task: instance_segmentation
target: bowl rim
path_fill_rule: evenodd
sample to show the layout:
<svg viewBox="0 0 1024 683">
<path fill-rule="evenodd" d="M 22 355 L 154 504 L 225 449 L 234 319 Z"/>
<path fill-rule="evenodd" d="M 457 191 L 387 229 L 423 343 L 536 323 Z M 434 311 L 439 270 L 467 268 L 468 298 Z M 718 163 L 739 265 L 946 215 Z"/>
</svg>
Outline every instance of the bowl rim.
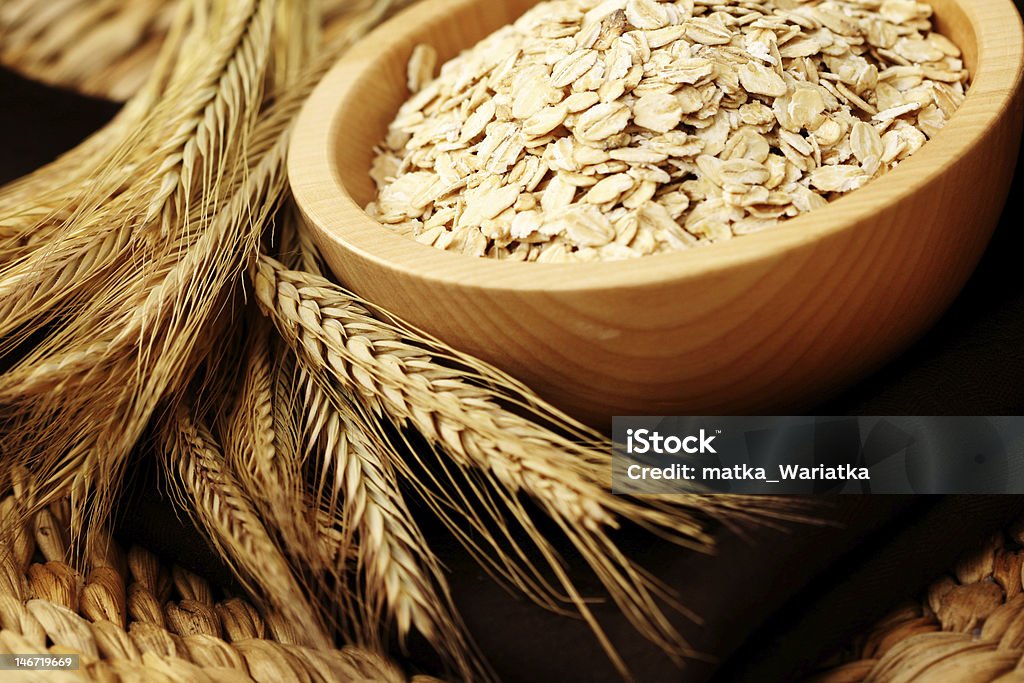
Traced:
<svg viewBox="0 0 1024 683">
<path fill-rule="evenodd" d="M 293 130 L 287 164 L 292 193 L 301 212 L 321 238 L 384 269 L 438 284 L 490 291 L 580 292 L 645 286 L 707 275 L 773 258 L 859 225 L 879 209 L 915 192 L 944 172 L 946 165 L 970 150 L 1008 111 L 1021 84 L 1024 61 L 1024 27 L 1012 0 L 954 0 L 970 23 L 976 42 L 976 62 L 970 87 L 963 103 L 940 133 L 891 172 L 821 208 L 787 220 L 773 228 L 703 248 L 645 256 L 629 260 L 577 263 L 529 263 L 497 260 L 444 251 L 392 232 L 367 215 L 346 189 L 338 170 L 338 145 L 344 129 L 344 104 L 359 101 L 359 80 L 396 50 L 410 50 L 416 36 L 431 21 L 489 0 L 423 0 L 393 16 L 354 44 L 325 75 L 301 109 Z"/>
</svg>

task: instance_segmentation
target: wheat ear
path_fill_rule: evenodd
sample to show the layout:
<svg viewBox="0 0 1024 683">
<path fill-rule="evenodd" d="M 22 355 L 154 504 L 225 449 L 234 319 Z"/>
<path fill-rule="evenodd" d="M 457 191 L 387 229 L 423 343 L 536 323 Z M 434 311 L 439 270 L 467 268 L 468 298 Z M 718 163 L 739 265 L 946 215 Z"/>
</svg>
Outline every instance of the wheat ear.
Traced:
<svg viewBox="0 0 1024 683">
<path fill-rule="evenodd" d="M 139 257 L 139 247 L 154 240 L 131 239 L 157 218 L 167 233 L 171 221 L 187 222 L 192 178 L 199 175 L 207 189 L 217 184 L 225 171 L 236 171 L 247 134 L 240 120 L 259 110 L 262 98 L 259 88 L 266 65 L 274 2 L 247 0 L 223 15 L 224 25 L 215 29 L 194 18 L 192 29 L 183 34 L 180 45 L 169 45 L 166 51 L 183 55 L 156 100 L 147 89 L 142 98 L 150 107 L 132 129 L 122 129 L 120 137 L 97 161 L 84 188 L 72 178 L 62 194 L 78 189 L 82 194 L 69 203 L 75 207 L 69 219 L 55 228 L 47 244 L 0 269 L 0 334 L 6 336 L 32 318 L 37 318 L 94 283 L 93 277 L 109 276 L 116 265 L 132 263 L 123 257 L 131 244 Z M 207 202 L 220 197 L 212 192 Z"/>
<path fill-rule="evenodd" d="M 2 378 L 5 387 L 17 386 L 18 374 L 47 366 L 66 371 L 68 365 L 59 361 L 81 352 L 84 340 L 107 339 L 113 341 L 99 363 L 79 362 L 78 378 L 89 391 L 51 391 L 43 395 L 16 396 L 3 410 L 13 423 L 43 426 L 28 443 L 15 428 L 3 437 L 4 449 L 24 461 L 35 461 L 44 480 L 55 482 L 72 475 L 95 489 L 91 514 L 104 514 L 128 453 L 163 396 L 183 385 L 202 350 L 201 342 L 243 260 L 252 219 L 257 223 L 268 213 L 283 183 L 277 158 L 266 160 L 263 170 L 242 180 L 222 184 L 217 173 L 203 173 L 203 179 L 194 185 L 186 176 L 166 197 L 177 210 L 195 217 L 154 248 L 152 233 L 131 234 L 140 252 L 130 259 L 111 259 L 114 269 L 85 278 L 80 287 L 91 296 L 80 304 L 72 286 L 67 302 L 61 299 L 59 310 L 76 309 L 76 316 L 45 338 Z M 245 82 L 263 79 L 274 2 L 261 0 L 243 24 L 242 37 L 231 42 L 235 51 L 205 113 L 185 125 L 195 135 L 184 142 L 185 158 L 197 164 L 214 164 L 221 153 L 230 170 L 234 164 L 210 128 L 220 125 L 237 130 L 229 121 L 250 121 L 263 99 L 259 86 L 247 87 Z M 198 186 L 209 190 L 198 205 L 190 208 L 188 202 Z M 94 243 L 88 235 L 91 218 L 74 227 L 83 234 L 83 245 Z M 28 297 L 46 311 L 51 293 L 38 298 L 28 286 Z M 136 205 L 135 221 L 151 213 L 151 204 Z M 91 409 L 99 400 L 111 408 L 97 416 Z M 249 136 L 225 142 L 240 150 Z M 33 453 L 41 442 L 48 447 L 41 457 Z M 20 280 L 14 276 L 0 280 L 5 287 Z M 245 176 L 241 168 L 234 168 L 234 175 Z"/>
<path fill-rule="evenodd" d="M 399 488 L 395 466 L 401 466 L 387 440 L 372 423 L 373 419 L 339 400 L 311 379 L 306 383 L 307 444 L 320 459 L 314 465 L 318 497 L 328 517 L 337 520 L 343 535 L 343 543 L 355 552 L 359 571 L 363 577 L 360 596 L 364 637 L 375 643 L 385 619 L 394 621 L 401 643 L 414 628 L 457 668 L 463 679 L 481 668 L 479 659 L 473 656 L 453 607 L 447 583 L 436 559 L 415 522 Z"/>
<path fill-rule="evenodd" d="M 234 246 L 226 236 L 243 228 L 248 235 L 258 235 L 285 184 L 283 167 L 291 124 L 305 97 L 335 59 L 359 33 L 353 33 L 336 42 L 304 72 L 301 79 L 282 93 L 277 101 L 254 128 L 245 151 L 253 163 L 236 190 L 214 209 L 205 207 L 192 220 L 198 237 L 191 236 L 164 249 L 174 266 L 181 253 L 192 251 L 201 258 L 220 245 L 220 253 L 241 258 L 252 249 L 252 243 Z M 24 267 L 35 274 L 0 271 L 0 291 L 6 286 L 13 292 L 23 287 L 36 290 L 34 295 L 5 300 L 0 296 L 0 319 L 10 324 L 0 324 L 0 337 L 16 347 L 30 330 L 41 328 L 52 316 L 45 313 L 60 302 L 62 309 L 75 306 L 77 297 L 93 293 L 101 279 L 97 271 L 105 268 L 99 264 L 116 263 L 118 254 L 146 246 L 127 242 L 129 231 L 117 227 L 100 229 L 93 234 L 88 226 L 80 231 L 88 237 L 87 241 L 69 239 L 64 252 L 58 243 L 37 254 L 51 272 L 45 290 L 35 283 L 47 279 L 30 264 Z M 142 316 L 135 315 L 111 325 L 111 336 L 97 338 L 96 325 L 91 325 L 88 345 L 60 351 L 49 349 L 21 360 L 13 372 L 0 381 L 0 404 L 22 394 L 31 396 L 50 387 L 65 391 L 76 379 L 78 370 L 105 365 L 116 350 L 133 346 L 144 333 Z M 175 268 L 176 281 L 188 284 L 201 277 L 198 270 L 181 265 Z M 381 15 L 390 3 L 376 0 L 364 18 L 366 22 Z M 130 283 L 137 275 L 119 271 L 102 276 Z M 230 266 L 214 262 L 213 272 L 234 272 Z M 200 220 L 212 221 L 211 230 L 198 230 Z M 173 298 L 179 297 L 170 286 L 162 290 Z M 143 256 L 137 253 L 127 264 L 139 263 Z M 26 318 L 36 318 L 31 328 L 22 324 Z M 61 296 L 52 298 L 46 293 L 59 290 Z M 150 272 L 144 277 L 151 282 L 157 275 Z M 141 310 L 140 304 L 135 302 L 128 308 Z M 17 335 L 11 334 L 20 328 L 27 331 Z M 0 355 L 5 345 L 0 341 Z"/>
<path fill-rule="evenodd" d="M 467 638 L 451 602 L 449 589 L 441 568 L 414 520 L 399 487 L 399 480 L 408 480 L 411 473 L 376 418 L 336 392 L 321 387 L 314 376 L 299 368 L 295 376 L 302 395 L 303 435 L 318 499 L 327 518 L 337 520 L 340 547 L 332 548 L 332 554 L 343 558 L 354 553 L 364 578 L 361 594 L 363 637 L 372 641 L 379 637 L 381 616 L 389 615 L 396 625 L 401 642 L 413 627 L 466 678 L 478 673 L 487 679 L 491 674 Z M 298 216 L 294 204 L 282 206 L 278 249 L 294 264 L 319 273 L 319 255 L 305 231 L 296 230 Z M 337 564 L 338 576 L 345 573 L 344 566 Z"/>
<path fill-rule="evenodd" d="M 552 547 L 533 526 L 528 513 L 514 499 L 518 492 L 528 493 L 558 525 L 580 551 L 628 617 L 648 637 L 670 652 L 688 651 L 653 597 L 659 588 L 618 551 L 606 531 L 618 525 L 617 518 L 651 520 L 648 510 L 615 496 L 597 484 L 592 462 L 604 457 L 572 457 L 587 449 L 499 406 L 492 392 L 463 381 L 457 370 L 447 369 L 404 341 L 398 331 L 369 316 L 350 295 L 324 279 L 297 271 L 287 271 L 274 260 L 261 256 L 253 275 L 257 300 L 310 372 L 348 392 L 353 392 L 399 424 L 411 424 L 431 442 L 443 448 L 458 468 L 483 470 L 507 492 L 500 501 L 526 529 L 575 607 L 589 622 L 615 664 L 623 671 L 625 666 L 559 562 Z M 684 514 L 661 512 L 668 527 L 674 520 L 705 540 L 698 522 Z"/>
<path fill-rule="evenodd" d="M 307 646 L 327 648 L 330 642 L 314 608 L 309 604 L 305 592 L 293 576 L 287 562 L 266 530 L 252 506 L 230 473 L 220 449 L 207 427 L 197 421 L 185 406 L 179 405 L 162 430 L 162 448 L 169 481 L 182 506 L 207 533 L 223 558 L 233 565 L 238 575 L 247 582 L 251 594 L 260 596 L 294 624 L 302 624 Z"/>
<path fill-rule="evenodd" d="M 42 4 L 37 0 L 5 0 L 0 6 L 0 62 L 35 79 L 119 102 L 135 97 L 145 85 L 167 41 L 177 5 L 188 5 L 164 0 L 136 0 L 126 3 L 98 3 L 94 0 L 64 0 Z M 330 42 L 363 21 L 368 12 L 380 3 L 373 0 L 320 0 L 301 3 L 301 15 L 278 19 L 296 32 L 322 26 L 325 38 Z M 294 57 L 294 47 L 282 51 Z M 410 0 L 402 0 L 392 5 L 409 4 Z M 315 5 L 321 5 L 319 18 Z"/>
<path fill-rule="evenodd" d="M 278 435 L 274 412 L 276 369 L 268 330 L 256 320 L 249 319 L 257 324 L 247 329 L 248 341 L 244 353 L 237 404 L 230 413 L 222 436 L 226 459 L 232 471 L 268 523 L 275 528 L 282 541 L 299 549 L 308 548 L 316 535 L 316 527 L 310 523 L 309 511 L 305 504 L 298 450 L 281 449 L 281 441 L 286 435 Z"/>
</svg>

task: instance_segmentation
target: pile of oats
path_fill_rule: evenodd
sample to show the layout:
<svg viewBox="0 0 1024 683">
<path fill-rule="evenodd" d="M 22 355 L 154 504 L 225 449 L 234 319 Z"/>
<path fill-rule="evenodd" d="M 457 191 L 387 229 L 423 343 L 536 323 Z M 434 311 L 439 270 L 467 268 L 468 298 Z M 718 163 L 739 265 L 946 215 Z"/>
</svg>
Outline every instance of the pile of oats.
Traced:
<svg viewBox="0 0 1024 683">
<path fill-rule="evenodd" d="M 892 169 L 938 131 L 964 98 L 968 76 L 956 45 L 931 30 L 931 6 L 911 0 L 552 0 L 541 4 L 447 63 L 433 79 L 436 54 L 424 45 L 413 51 L 408 77 L 413 96 L 402 106 L 371 168 L 380 193 L 366 211 L 389 227 L 434 247 L 494 258 L 550 262 L 622 259 L 718 242 L 776 225 L 780 220 L 810 211 Z"/>
</svg>

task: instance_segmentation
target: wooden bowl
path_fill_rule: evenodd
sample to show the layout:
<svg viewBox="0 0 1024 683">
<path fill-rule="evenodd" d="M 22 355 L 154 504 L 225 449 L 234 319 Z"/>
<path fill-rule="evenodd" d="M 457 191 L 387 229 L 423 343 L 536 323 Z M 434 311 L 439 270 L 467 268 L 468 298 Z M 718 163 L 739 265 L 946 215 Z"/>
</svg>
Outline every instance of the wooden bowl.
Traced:
<svg viewBox="0 0 1024 683">
<path fill-rule="evenodd" d="M 875 368 L 925 331 L 954 298 L 975 266 L 997 222 L 1015 166 L 1022 124 L 1021 69 L 1024 47 L 1020 19 L 1010 0 L 933 0 L 938 28 L 962 47 L 974 80 L 967 98 L 945 129 L 893 172 L 819 210 L 788 221 L 777 228 L 699 250 L 595 264 L 547 264 L 494 261 L 440 251 L 387 231 L 361 210 L 375 194 L 368 172 L 375 147 L 406 97 L 405 66 L 415 44 L 429 43 L 445 61 L 536 4 L 528 0 L 427 0 L 399 14 L 364 38 L 330 71 L 307 102 L 297 122 L 288 162 L 293 193 L 331 268 L 350 288 L 455 346 L 499 365 L 569 412 L 601 426 L 617 414 L 719 414 L 795 410 L 840 389 Z"/>
</svg>

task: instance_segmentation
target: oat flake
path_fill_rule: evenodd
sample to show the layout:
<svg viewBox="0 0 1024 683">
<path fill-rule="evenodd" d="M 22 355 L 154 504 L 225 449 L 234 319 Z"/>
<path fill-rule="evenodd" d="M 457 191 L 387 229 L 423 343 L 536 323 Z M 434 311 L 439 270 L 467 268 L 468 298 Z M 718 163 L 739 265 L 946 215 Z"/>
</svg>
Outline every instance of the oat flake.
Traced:
<svg viewBox="0 0 1024 683">
<path fill-rule="evenodd" d="M 816 208 L 890 171 L 938 132 L 964 99 L 968 76 L 956 45 L 931 30 L 931 6 L 912 0 L 554 0 L 543 2 L 442 66 L 435 78 L 436 54 L 428 45 L 412 50 L 407 79 L 412 98 L 401 108 L 379 148 L 371 173 L 379 194 L 366 210 L 387 227 L 428 245 L 478 256 L 554 263 L 622 259 L 700 246 L 759 231 Z"/>
</svg>

